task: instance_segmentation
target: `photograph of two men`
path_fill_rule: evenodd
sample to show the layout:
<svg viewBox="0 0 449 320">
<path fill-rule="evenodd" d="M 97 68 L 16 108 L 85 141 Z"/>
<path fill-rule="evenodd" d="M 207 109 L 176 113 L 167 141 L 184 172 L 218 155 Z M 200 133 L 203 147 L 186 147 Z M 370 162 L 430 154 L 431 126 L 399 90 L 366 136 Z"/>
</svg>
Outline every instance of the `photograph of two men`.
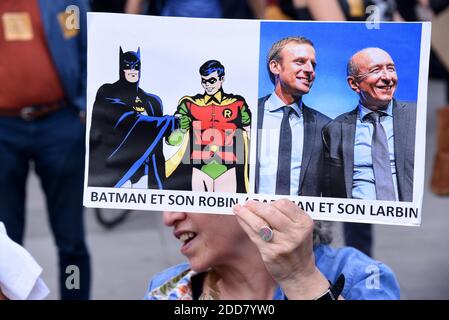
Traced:
<svg viewBox="0 0 449 320">
<path fill-rule="evenodd" d="M 88 14 L 88 69 L 86 157 L 84 204 L 89 207 L 153 210 L 188 211 L 232 214 L 232 206 L 250 199 L 270 202 L 282 198 L 289 198 L 315 219 L 420 226 L 424 181 L 425 128 L 430 37 L 430 23 L 279 22 L 275 21 L 175 18 L 109 14 Z"/>
</svg>

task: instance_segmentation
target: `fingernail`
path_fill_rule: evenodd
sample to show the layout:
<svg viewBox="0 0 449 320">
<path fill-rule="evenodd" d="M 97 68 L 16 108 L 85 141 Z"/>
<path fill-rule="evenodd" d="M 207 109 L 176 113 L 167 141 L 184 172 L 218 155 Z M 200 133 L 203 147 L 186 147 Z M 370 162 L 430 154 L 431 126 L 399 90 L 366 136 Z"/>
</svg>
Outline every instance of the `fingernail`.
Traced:
<svg viewBox="0 0 449 320">
<path fill-rule="evenodd" d="M 233 211 L 235 213 L 239 213 L 241 209 L 241 205 L 240 204 L 236 204 L 235 206 L 234 204 Z"/>
</svg>

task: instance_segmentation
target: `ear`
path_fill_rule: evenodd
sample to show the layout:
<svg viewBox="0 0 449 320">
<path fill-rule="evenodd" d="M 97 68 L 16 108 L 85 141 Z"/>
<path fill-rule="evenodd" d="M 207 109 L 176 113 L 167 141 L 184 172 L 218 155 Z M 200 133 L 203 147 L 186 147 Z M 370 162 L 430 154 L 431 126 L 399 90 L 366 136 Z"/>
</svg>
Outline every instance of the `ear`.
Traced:
<svg viewBox="0 0 449 320">
<path fill-rule="evenodd" d="M 123 51 L 121 45 L 120 48 L 120 58 L 123 54 Z"/>
<path fill-rule="evenodd" d="M 279 75 L 279 74 L 281 70 L 280 64 L 279 62 L 275 60 L 271 60 L 269 63 L 269 68 L 271 72 L 272 73 L 276 76 Z"/>
<path fill-rule="evenodd" d="M 137 55 L 140 60 L 140 47 L 138 47 L 137 54 Z"/>
<path fill-rule="evenodd" d="M 357 93 L 360 93 L 361 89 L 360 91 L 359 85 L 354 76 L 348 76 L 347 79 L 348 84 L 351 89 Z"/>
</svg>

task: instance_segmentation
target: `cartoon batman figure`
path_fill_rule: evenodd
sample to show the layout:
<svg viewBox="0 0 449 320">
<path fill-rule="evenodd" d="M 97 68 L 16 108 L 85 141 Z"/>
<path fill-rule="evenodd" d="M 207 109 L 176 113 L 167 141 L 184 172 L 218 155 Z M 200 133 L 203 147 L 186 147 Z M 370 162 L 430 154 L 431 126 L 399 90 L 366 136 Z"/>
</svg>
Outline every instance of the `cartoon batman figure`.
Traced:
<svg viewBox="0 0 449 320">
<path fill-rule="evenodd" d="M 124 53 L 120 46 L 120 65 L 119 69 L 120 79 L 114 83 L 102 85 L 98 90 L 93 108 L 90 133 L 89 154 L 89 176 L 88 185 L 98 187 L 117 187 L 163 189 L 165 180 L 165 162 L 162 146 L 163 137 L 171 133 L 174 128 L 174 116 L 163 116 L 161 99 L 156 95 L 147 93 L 139 87 L 141 72 L 140 47 L 137 52 L 129 51 Z"/>
</svg>

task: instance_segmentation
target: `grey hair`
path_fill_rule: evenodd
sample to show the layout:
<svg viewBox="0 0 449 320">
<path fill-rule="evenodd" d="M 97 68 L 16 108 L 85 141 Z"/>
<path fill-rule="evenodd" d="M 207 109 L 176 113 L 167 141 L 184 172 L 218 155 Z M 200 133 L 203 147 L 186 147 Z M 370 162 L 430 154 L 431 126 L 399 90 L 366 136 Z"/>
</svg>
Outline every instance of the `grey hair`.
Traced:
<svg viewBox="0 0 449 320">
<path fill-rule="evenodd" d="M 353 57 L 356 55 L 353 55 L 350 59 L 347 64 L 347 67 L 346 72 L 348 77 L 350 76 L 357 77 L 359 70 L 358 65 L 354 62 Z"/>
<path fill-rule="evenodd" d="M 314 221 L 313 240 L 313 245 L 316 246 L 321 244 L 326 245 L 330 244 L 331 243 L 333 239 L 332 230 L 333 223 L 329 221 Z"/>
<path fill-rule="evenodd" d="M 268 54 L 267 57 L 266 64 L 270 79 L 273 84 L 275 84 L 275 77 L 273 73 L 271 72 L 270 67 L 269 65 L 272 60 L 279 62 L 281 61 L 281 57 L 280 54 L 282 50 L 285 46 L 291 42 L 294 42 L 298 44 L 307 44 L 313 47 L 314 47 L 313 42 L 309 39 L 305 37 L 299 36 L 289 36 L 291 37 L 286 37 L 274 43 L 270 49 Z"/>
</svg>

